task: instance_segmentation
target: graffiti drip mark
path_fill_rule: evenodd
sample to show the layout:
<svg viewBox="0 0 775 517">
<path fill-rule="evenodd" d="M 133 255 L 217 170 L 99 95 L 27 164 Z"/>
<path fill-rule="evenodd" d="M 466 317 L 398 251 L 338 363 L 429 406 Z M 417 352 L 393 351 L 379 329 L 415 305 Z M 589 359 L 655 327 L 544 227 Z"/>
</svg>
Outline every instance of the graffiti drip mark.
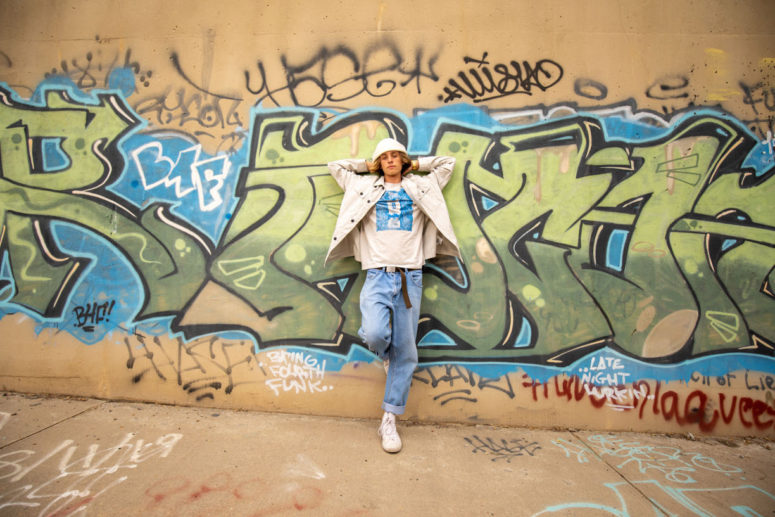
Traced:
<svg viewBox="0 0 775 517">
<path fill-rule="evenodd" d="M 195 89 L 205 94 L 233 101 L 241 101 L 242 99 L 238 97 L 231 97 L 231 96 L 215 94 L 201 87 L 192 81 L 183 70 L 181 65 L 179 56 L 176 52 L 172 52 L 169 57 L 171 63 L 179 75 Z"/>
</svg>

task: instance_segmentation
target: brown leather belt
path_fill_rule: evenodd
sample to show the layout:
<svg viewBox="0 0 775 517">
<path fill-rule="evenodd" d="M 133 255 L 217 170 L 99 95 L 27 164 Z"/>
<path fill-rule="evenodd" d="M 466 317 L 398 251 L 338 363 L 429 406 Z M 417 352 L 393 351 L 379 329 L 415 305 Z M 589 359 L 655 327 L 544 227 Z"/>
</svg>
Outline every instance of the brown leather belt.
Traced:
<svg viewBox="0 0 775 517">
<path fill-rule="evenodd" d="M 393 266 L 383 266 L 385 267 L 377 268 L 389 273 L 394 273 L 398 271 L 401 277 L 402 287 L 402 296 L 404 300 L 406 308 L 413 308 L 409 297 L 406 282 L 407 282 L 406 278 L 405 271 L 415 271 L 420 269 L 414 269 L 397 267 Z"/>
</svg>

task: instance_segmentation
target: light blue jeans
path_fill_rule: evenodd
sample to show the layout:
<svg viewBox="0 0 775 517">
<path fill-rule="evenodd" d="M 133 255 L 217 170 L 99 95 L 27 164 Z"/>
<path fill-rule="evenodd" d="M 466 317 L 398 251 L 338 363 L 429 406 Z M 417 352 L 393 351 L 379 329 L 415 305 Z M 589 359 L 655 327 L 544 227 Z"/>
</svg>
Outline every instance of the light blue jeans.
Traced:
<svg viewBox="0 0 775 517">
<path fill-rule="evenodd" d="M 406 271 L 407 287 L 411 308 L 407 308 L 402 295 L 401 286 L 401 276 L 399 272 L 389 273 L 379 269 L 369 269 L 360 296 L 360 303 L 362 322 L 358 333 L 370 350 L 377 354 L 383 361 L 386 357 L 390 362 L 386 382 L 382 408 L 394 414 L 404 414 L 413 374 L 418 362 L 416 339 L 422 293 L 422 270 Z"/>
</svg>

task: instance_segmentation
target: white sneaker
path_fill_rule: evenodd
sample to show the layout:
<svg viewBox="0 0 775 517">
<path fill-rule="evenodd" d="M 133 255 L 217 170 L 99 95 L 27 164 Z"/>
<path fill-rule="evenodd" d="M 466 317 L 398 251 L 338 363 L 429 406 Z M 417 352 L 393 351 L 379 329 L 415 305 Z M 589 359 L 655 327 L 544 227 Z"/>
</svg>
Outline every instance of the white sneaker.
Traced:
<svg viewBox="0 0 775 517">
<path fill-rule="evenodd" d="M 397 432 L 395 423 L 396 415 L 386 411 L 383 416 L 381 424 L 378 430 L 378 434 L 382 439 L 382 446 L 385 451 L 391 453 L 396 453 L 400 451 L 402 447 L 402 442 Z"/>
</svg>

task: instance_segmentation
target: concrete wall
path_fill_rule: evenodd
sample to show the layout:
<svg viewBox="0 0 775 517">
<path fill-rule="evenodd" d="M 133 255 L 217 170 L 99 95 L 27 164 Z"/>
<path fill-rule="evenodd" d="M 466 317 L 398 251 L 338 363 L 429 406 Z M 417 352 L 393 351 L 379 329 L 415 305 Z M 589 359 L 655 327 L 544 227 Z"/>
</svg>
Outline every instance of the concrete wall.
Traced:
<svg viewBox="0 0 775 517">
<path fill-rule="evenodd" d="M 324 167 L 332 158 L 369 156 L 376 142 L 389 134 L 406 142 L 412 154 L 453 154 L 459 164 L 445 193 L 464 259 L 433 261 L 426 269 L 419 342 L 420 358 L 407 415 L 418 420 L 771 436 L 775 427 L 775 227 L 772 130 L 775 111 L 775 6 L 772 2 L 390 1 L 22 1 L 0 2 L 0 252 L 0 389 L 196 405 L 376 417 L 384 380 L 381 364 L 357 342 L 358 295 L 363 278 L 354 261 L 322 266 L 342 194 Z"/>
</svg>

